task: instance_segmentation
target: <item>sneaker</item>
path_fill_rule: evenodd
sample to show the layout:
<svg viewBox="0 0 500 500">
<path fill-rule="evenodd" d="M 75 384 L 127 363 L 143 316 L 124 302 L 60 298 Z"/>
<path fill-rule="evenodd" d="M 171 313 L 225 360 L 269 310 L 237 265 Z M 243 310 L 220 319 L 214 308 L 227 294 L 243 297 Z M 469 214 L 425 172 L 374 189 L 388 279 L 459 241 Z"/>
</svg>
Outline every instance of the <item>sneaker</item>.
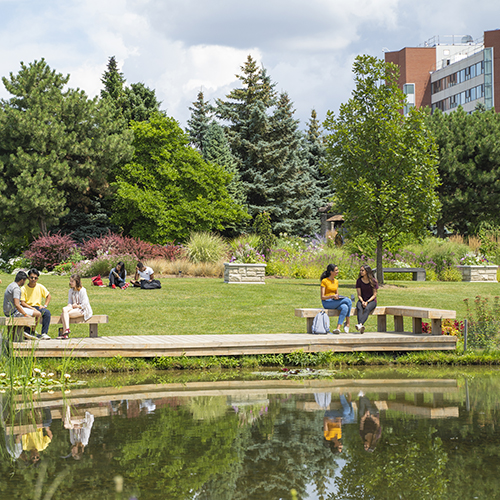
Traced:
<svg viewBox="0 0 500 500">
<path fill-rule="evenodd" d="M 116 285 L 114 284 L 110 287 L 112 287 L 112 289 L 116 289 Z"/>
<path fill-rule="evenodd" d="M 31 333 L 29 333 L 26 331 L 24 331 L 24 338 L 26 339 L 33 340 L 37 340 L 37 336 Z"/>
<path fill-rule="evenodd" d="M 363 326 L 362 323 L 359 330 L 360 334 L 364 334 L 365 330 L 364 324 Z"/>
<path fill-rule="evenodd" d="M 360 331 L 360 326 L 361 328 L 362 324 L 357 324 L 355 325 L 356 331 L 360 332 L 358 331 Z"/>
<path fill-rule="evenodd" d="M 350 326 L 346 325 L 344 327 L 344 331 L 347 335 L 349 332 L 349 327 Z"/>
<path fill-rule="evenodd" d="M 340 334 L 340 330 L 341 329 L 337 328 L 333 330 L 332 333 L 333 334 L 337 335 Z"/>
<path fill-rule="evenodd" d="M 364 396 L 364 392 L 363 391 L 359 391 L 358 396 L 359 397 L 363 397 Z"/>
<path fill-rule="evenodd" d="M 50 336 L 44 333 L 42 333 L 42 334 L 38 336 L 41 339 L 46 340 L 50 340 L 51 338 Z"/>
</svg>

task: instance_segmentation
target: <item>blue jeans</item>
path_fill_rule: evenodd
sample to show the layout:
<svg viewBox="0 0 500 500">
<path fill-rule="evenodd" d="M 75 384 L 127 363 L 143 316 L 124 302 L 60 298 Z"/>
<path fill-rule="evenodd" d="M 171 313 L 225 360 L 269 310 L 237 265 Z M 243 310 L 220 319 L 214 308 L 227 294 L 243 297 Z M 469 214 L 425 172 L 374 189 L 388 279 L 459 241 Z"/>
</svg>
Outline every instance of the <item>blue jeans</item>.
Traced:
<svg viewBox="0 0 500 500">
<path fill-rule="evenodd" d="M 339 314 L 338 325 L 342 325 L 344 322 L 346 317 L 349 317 L 351 311 L 352 303 L 350 299 L 346 297 L 336 300 L 334 299 L 322 301 L 323 307 L 325 309 L 335 309 L 339 310 Z"/>
<path fill-rule="evenodd" d="M 51 314 L 49 310 L 45 308 L 34 306 L 33 306 L 35 309 L 42 313 L 42 317 L 41 320 L 42 324 L 42 328 L 41 333 L 44 334 L 48 334 L 51 318 Z"/>
</svg>

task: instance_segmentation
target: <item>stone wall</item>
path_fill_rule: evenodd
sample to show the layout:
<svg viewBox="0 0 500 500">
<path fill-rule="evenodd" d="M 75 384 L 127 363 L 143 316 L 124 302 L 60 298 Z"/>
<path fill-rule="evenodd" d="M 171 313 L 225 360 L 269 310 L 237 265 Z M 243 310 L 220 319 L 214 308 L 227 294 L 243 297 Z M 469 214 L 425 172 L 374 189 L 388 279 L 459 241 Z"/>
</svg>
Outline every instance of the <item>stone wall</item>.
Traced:
<svg viewBox="0 0 500 500">
<path fill-rule="evenodd" d="M 266 264 L 250 264 L 224 263 L 224 283 L 246 283 L 265 284 L 265 272 Z"/>
<path fill-rule="evenodd" d="M 498 266 L 483 266 L 465 265 L 463 266 L 457 266 L 462 274 L 462 281 L 485 282 L 497 282 L 497 270 Z"/>
</svg>

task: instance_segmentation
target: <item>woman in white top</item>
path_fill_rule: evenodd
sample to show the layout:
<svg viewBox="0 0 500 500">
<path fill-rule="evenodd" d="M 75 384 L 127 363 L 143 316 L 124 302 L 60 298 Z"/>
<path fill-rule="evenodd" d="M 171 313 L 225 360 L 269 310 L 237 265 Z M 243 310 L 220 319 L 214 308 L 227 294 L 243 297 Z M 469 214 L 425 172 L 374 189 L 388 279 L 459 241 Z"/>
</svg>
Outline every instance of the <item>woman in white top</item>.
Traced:
<svg viewBox="0 0 500 500">
<path fill-rule="evenodd" d="M 70 333 L 69 324 L 70 318 L 75 318 L 83 316 L 85 322 L 93 315 L 93 314 L 87 294 L 86 290 L 82 285 L 80 276 L 74 273 L 70 278 L 69 284 L 70 288 L 68 296 L 68 305 L 63 308 L 62 315 L 63 333 L 57 338 L 62 339 L 68 339 Z"/>
</svg>

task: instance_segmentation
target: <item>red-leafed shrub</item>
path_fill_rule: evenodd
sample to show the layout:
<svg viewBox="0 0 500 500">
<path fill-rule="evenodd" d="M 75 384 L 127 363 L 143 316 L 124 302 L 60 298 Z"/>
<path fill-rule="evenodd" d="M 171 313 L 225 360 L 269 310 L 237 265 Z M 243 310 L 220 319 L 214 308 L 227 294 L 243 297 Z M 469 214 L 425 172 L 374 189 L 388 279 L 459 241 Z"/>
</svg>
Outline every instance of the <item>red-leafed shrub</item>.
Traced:
<svg viewBox="0 0 500 500">
<path fill-rule="evenodd" d="M 129 255 L 134 256 L 138 259 L 165 258 L 171 260 L 182 256 L 183 250 L 181 245 L 169 244 L 165 246 L 159 245 L 154 245 L 135 238 L 110 233 L 104 236 L 90 239 L 84 242 L 80 248 L 81 254 L 90 260 L 102 255 Z"/>
<path fill-rule="evenodd" d="M 29 245 L 29 249 L 25 251 L 24 256 L 30 260 L 32 266 L 40 270 L 46 269 L 50 271 L 57 265 L 68 261 L 72 252 L 75 248 L 76 244 L 69 235 L 61 235 L 60 233 L 52 234 L 49 233 L 41 235 Z"/>
</svg>

